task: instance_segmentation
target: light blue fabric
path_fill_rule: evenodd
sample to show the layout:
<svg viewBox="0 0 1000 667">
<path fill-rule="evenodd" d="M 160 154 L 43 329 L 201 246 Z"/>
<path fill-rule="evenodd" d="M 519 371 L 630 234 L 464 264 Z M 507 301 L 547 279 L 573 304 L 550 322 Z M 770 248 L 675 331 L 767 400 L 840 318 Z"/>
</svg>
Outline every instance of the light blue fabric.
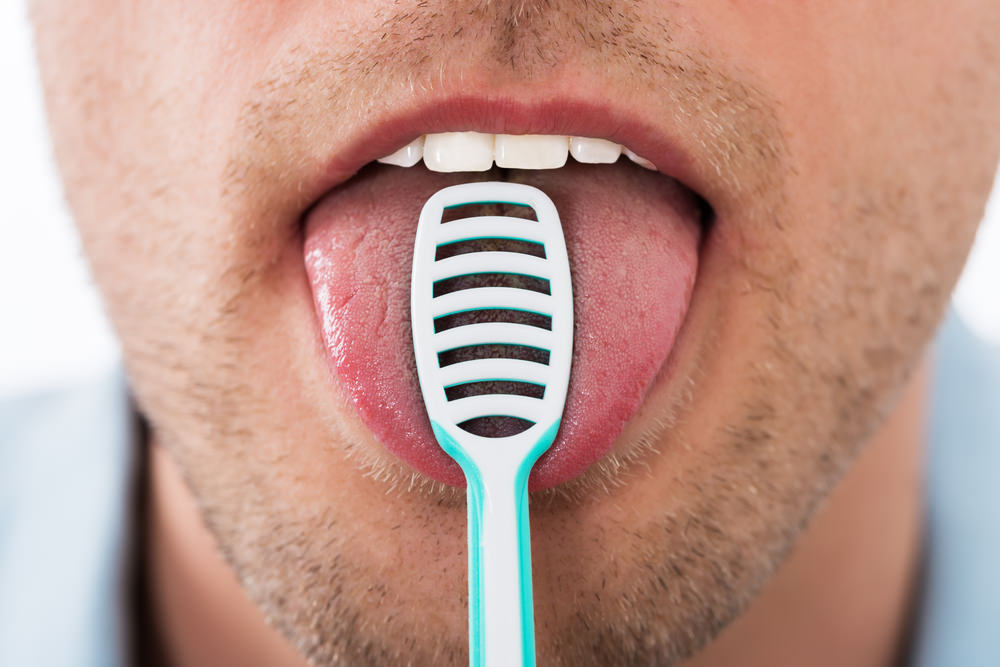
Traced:
<svg viewBox="0 0 1000 667">
<path fill-rule="evenodd" d="M 132 460 L 133 419 L 123 376 L 118 372 L 84 387 L 0 403 L 0 665 L 8 667 L 53 667 L 108 666 L 122 664 L 124 654 L 124 546 L 129 472 Z"/>
<path fill-rule="evenodd" d="M 921 620 L 917 628 L 915 667 L 1000 667 L 1000 346 L 990 345 L 976 338 L 957 317 L 951 316 L 940 331 L 930 426 L 931 445 L 928 470 L 927 569 Z"/>
<path fill-rule="evenodd" d="M 134 448 L 133 419 L 122 374 L 115 374 L 97 383 L 70 391 L 0 404 L 0 666 L 110 666 L 124 664 L 124 583 L 128 492 Z M 915 667 L 1000 667 L 1000 359 L 1000 348 L 979 342 L 953 315 L 941 329 L 930 429 L 927 574 L 913 652 Z"/>
</svg>

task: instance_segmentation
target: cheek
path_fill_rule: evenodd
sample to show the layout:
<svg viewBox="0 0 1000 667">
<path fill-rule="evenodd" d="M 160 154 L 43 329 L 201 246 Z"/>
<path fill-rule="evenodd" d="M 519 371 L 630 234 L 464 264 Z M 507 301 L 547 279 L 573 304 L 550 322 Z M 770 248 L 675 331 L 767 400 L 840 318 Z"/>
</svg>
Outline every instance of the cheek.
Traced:
<svg viewBox="0 0 1000 667">
<path fill-rule="evenodd" d="M 792 164 L 783 230 L 772 237 L 770 227 L 740 229 L 748 267 L 755 273 L 778 275 L 801 269 L 799 281 L 814 293 L 803 295 L 803 303 L 850 302 L 852 312 L 874 324 L 881 316 L 867 313 L 884 299 L 885 311 L 902 311 L 905 303 L 938 303 L 930 298 L 914 299 L 914 292 L 932 296 L 947 291 L 969 242 L 995 164 L 997 87 L 988 84 L 1000 50 L 993 36 L 1000 20 L 1000 10 L 995 3 L 967 1 L 943 11 L 936 3 L 763 3 L 741 1 L 699 5 L 698 21 L 734 66 L 751 62 L 755 80 L 780 101 L 777 110 Z M 767 246 L 779 242 L 795 252 L 776 252 Z"/>
</svg>

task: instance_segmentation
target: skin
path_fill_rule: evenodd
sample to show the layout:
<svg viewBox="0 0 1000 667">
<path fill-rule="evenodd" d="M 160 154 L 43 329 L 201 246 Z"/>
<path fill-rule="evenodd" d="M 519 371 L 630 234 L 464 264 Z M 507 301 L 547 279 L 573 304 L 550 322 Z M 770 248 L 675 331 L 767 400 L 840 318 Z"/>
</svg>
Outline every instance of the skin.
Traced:
<svg viewBox="0 0 1000 667">
<path fill-rule="evenodd" d="M 888 664 L 902 641 L 919 539 L 919 458 L 924 385 L 917 371 L 981 217 L 1000 149 L 999 7 L 991 1 L 826 4 L 721 2 L 628 3 L 613 9 L 601 3 L 162 3 L 62 2 L 36 1 L 33 14 L 56 154 L 84 246 L 120 337 L 138 403 L 151 431 L 150 579 L 158 628 L 168 655 L 179 664 L 294 664 L 296 653 L 318 664 L 459 664 L 465 661 L 464 508 L 455 493 L 420 483 L 378 448 L 328 375 L 302 266 L 300 216 L 318 197 L 295 169 L 343 150 L 348 137 L 412 91 L 465 88 L 513 96 L 595 91 L 623 100 L 691 151 L 690 184 L 711 204 L 716 217 L 686 322 L 671 357 L 671 378 L 654 389 L 612 453 L 569 492 L 541 494 L 532 504 L 532 534 L 539 661 L 548 664 L 824 664 Z"/>
</svg>

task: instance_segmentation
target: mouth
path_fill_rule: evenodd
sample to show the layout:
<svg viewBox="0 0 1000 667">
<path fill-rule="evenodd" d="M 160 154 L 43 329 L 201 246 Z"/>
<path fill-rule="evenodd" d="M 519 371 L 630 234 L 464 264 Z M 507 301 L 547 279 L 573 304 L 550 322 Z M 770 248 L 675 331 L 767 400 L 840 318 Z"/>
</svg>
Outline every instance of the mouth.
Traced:
<svg viewBox="0 0 1000 667">
<path fill-rule="evenodd" d="M 438 446 L 422 403 L 410 338 L 409 287 L 413 240 L 421 207 L 434 192 L 449 185 L 482 180 L 506 180 L 538 186 L 553 200 L 562 220 L 573 278 L 575 318 L 573 367 L 562 424 L 554 444 L 537 462 L 528 480 L 532 492 L 567 482 L 610 453 L 656 383 L 668 382 L 667 363 L 688 309 L 696 277 L 708 203 L 677 178 L 690 162 L 664 136 L 608 108 L 550 103 L 535 106 L 455 98 L 374 124 L 337 158 L 328 170 L 332 184 L 304 215 L 304 259 L 328 364 L 366 426 L 385 449 L 421 474 L 448 485 L 464 486 L 462 469 Z M 530 318 L 528 314 L 486 313 L 485 317 Z M 485 423 L 480 428 L 501 432 L 505 425 Z"/>
</svg>

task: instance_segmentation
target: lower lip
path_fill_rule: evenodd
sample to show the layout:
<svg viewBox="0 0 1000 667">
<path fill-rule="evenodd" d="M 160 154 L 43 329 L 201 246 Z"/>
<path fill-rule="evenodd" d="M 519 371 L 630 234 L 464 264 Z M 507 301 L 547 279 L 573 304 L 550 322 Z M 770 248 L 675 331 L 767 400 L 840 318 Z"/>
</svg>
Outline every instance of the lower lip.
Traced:
<svg viewBox="0 0 1000 667">
<path fill-rule="evenodd" d="M 529 479 L 529 490 L 539 490 L 571 480 L 608 453 L 637 409 L 668 356 L 686 313 L 697 269 L 700 234 L 699 209 L 692 194 L 671 179 L 621 162 L 608 166 L 568 165 L 556 171 L 514 172 L 517 179 L 539 187 L 554 201 L 562 221 L 573 273 L 575 324 L 573 369 L 561 428 L 554 444 L 537 462 Z M 330 367 L 352 400 L 363 421 L 385 448 L 422 474 L 446 484 L 464 486 L 462 470 L 436 443 L 422 402 L 413 359 L 409 320 L 409 287 L 413 239 L 420 210 L 431 194 L 448 185 L 494 177 L 489 174 L 437 174 L 420 167 L 406 169 L 372 166 L 324 197 L 306 216 L 304 257 Z"/>
</svg>

